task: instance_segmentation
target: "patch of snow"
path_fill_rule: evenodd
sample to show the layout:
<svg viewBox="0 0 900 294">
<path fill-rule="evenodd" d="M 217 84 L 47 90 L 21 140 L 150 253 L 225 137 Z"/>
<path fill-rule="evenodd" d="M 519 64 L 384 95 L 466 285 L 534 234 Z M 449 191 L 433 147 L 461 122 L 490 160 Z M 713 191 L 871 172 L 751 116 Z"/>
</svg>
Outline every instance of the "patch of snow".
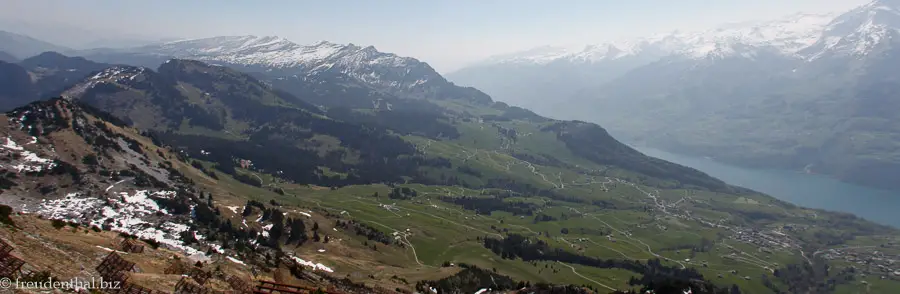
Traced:
<svg viewBox="0 0 900 294">
<path fill-rule="evenodd" d="M 832 54 L 840 56 L 850 56 L 861 57 L 866 56 L 887 40 L 894 38 L 900 31 L 900 27 L 896 21 L 900 16 L 900 12 L 895 8 L 882 5 L 880 1 L 874 1 L 846 13 L 835 19 L 826 29 L 817 44 L 813 46 L 808 60 L 814 60 Z"/>
<path fill-rule="evenodd" d="M 127 179 L 123 180 L 121 180 L 109 186 L 105 189 L 105 192 L 109 192 L 109 190 L 113 188 L 115 186 L 122 183 L 123 182 L 127 181 Z"/>
<path fill-rule="evenodd" d="M 227 208 L 233 212 L 233 213 L 238 214 L 238 209 L 241 207 L 237 206 L 229 206 L 225 207 Z"/>
<path fill-rule="evenodd" d="M 124 203 L 131 204 L 130 207 L 133 211 L 140 213 L 149 214 L 159 212 L 163 214 L 168 214 L 168 212 L 160 208 L 156 202 L 148 197 L 153 196 L 161 198 L 172 198 L 176 192 L 172 191 L 162 191 L 150 192 L 146 190 L 138 190 L 130 194 L 126 192 L 120 192 L 119 195 L 121 196 Z"/>
<path fill-rule="evenodd" d="M 308 217 L 308 218 L 311 217 L 311 214 L 304 212 L 299 212 L 299 213 L 304 215 Z"/>
<path fill-rule="evenodd" d="M 19 157 L 16 164 L 12 167 L 19 172 L 39 172 L 46 169 L 52 169 L 56 164 L 50 159 L 42 158 L 33 152 L 26 150 L 11 138 L 7 137 L 5 142 L 0 148 L 8 150 L 13 152 L 17 152 Z"/>
<path fill-rule="evenodd" d="M 268 237 L 269 235 L 269 230 L 275 225 L 273 224 L 269 224 L 264 226 L 263 225 L 261 233 L 263 237 Z"/>
<path fill-rule="evenodd" d="M 214 251 L 220 254 L 224 254 L 225 251 L 223 249 L 220 245 L 212 243 L 211 243 L 209 244 L 208 244 Z"/>
<path fill-rule="evenodd" d="M 153 240 L 172 249 L 179 250 L 195 258 L 203 259 L 204 254 L 198 250 L 184 245 L 180 239 L 180 234 L 189 230 L 187 225 L 169 221 L 150 222 L 149 220 L 159 214 L 169 214 L 165 210 L 160 208 L 150 196 L 165 198 L 173 196 L 175 192 L 169 191 L 161 191 L 151 192 L 144 190 L 140 190 L 133 193 L 119 193 L 120 197 L 115 197 L 104 200 L 88 196 L 84 196 L 80 193 L 69 193 L 64 198 L 50 200 L 44 199 L 35 213 L 50 219 L 54 219 L 77 223 L 83 223 L 102 228 L 106 227 L 112 231 L 130 234 L 142 239 Z"/>
<path fill-rule="evenodd" d="M 408 86 L 410 88 L 420 85 L 424 84 L 429 80 L 425 79 L 419 79 L 417 80 Z"/>
<path fill-rule="evenodd" d="M 320 249 L 316 251 L 320 252 L 318 253 L 323 253 L 327 251 L 324 249 Z"/>
<path fill-rule="evenodd" d="M 94 246 L 96 247 L 109 252 L 116 252 L 122 254 L 127 254 L 127 252 L 118 251 L 116 250 L 101 246 L 97 245 Z"/>
<path fill-rule="evenodd" d="M 315 263 L 311 261 L 307 261 L 298 257 L 294 256 L 290 257 L 295 260 L 297 263 L 305 266 L 310 267 L 314 270 L 321 270 L 327 272 L 332 273 L 334 272 L 331 268 L 324 265 L 320 263 Z"/>
<path fill-rule="evenodd" d="M 243 265 L 245 265 L 247 264 L 242 261 L 230 256 L 226 256 L 227 259 L 235 263 Z"/>
</svg>

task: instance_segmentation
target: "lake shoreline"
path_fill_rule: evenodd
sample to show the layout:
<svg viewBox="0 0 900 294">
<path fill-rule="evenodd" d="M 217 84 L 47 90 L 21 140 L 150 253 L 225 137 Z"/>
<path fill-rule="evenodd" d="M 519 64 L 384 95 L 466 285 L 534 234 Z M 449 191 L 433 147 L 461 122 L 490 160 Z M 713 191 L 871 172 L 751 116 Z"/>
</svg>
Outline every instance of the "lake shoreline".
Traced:
<svg viewBox="0 0 900 294">
<path fill-rule="evenodd" d="M 696 169 L 732 185 L 746 188 L 766 194 L 783 201 L 799 206 L 838 212 L 849 213 L 873 222 L 900 228 L 900 214 L 896 213 L 895 207 L 900 207 L 900 197 L 899 192 L 845 182 L 827 175 L 805 172 L 798 170 L 751 168 L 717 161 L 713 158 L 679 154 L 657 148 L 631 145 L 631 147 L 647 155 Z"/>
<path fill-rule="evenodd" d="M 645 141 L 632 141 L 626 144 L 635 149 L 640 150 L 647 149 L 663 151 L 681 156 L 710 159 L 722 164 L 748 169 L 783 171 L 794 171 L 822 176 L 854 185 L 881 190 L 894 191 L 900 198 L 900 186 L 894 180 L 886 182 L 875 173 L 871 173 L 862 165 L 847 171 L 830 170 L 817 163 L 804 163 L 794 162 L 786 157 L 784 161 L 764 156 L 751 157 L 741 156 L 735 157 L 726 155 L 718 156 L 711 156 L 709 152 L 700 152 L 691 148 L 673 148 L 665 145 L 649 144 Z"/>
</svg>

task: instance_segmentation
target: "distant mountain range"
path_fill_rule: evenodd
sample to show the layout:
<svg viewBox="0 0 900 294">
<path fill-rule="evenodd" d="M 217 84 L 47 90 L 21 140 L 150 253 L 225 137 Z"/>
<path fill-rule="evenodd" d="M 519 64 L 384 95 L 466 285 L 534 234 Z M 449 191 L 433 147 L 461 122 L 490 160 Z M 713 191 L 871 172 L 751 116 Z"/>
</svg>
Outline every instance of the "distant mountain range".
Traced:
<svg viewBox="0 0 900 294">
<path fill-rule="evenodd" d="M 27 36 L 10 32 L 0 30 L 0 51 L 4 52 L 8 55 L 12 56 L 19 60 L 25 59 L 39 54 L 45 52 L 51 51 L 64 53 L 68 53 L 72 52 L 72 49 L 56 45 Z"/>
<path fill-rule="evenodd" d="M 837 14 L 795 14 L 778 20 L 746 22 L 724 25 L 714 29 L 696 32 L 675 32 L 648 37 L 618 41 L 573 48 L 546 46 L 517 53 L 496 56 L 475 65 L 447 74 L 449 79 L 464 85 L 471 85 L 483 90 L 498 100 L 533 109 L 543 113 L 549 113 L 546 109 L 556 104 L 557 99 L 550 99 L 546 97 L 567 97 L 579 90 L 607 82 L 631 70 L 663 59 L 680 58 L 693 60 L 718 59 L 742 55 L 748 56 L 763 51 L 778 55 L 793 56 L 803 49 L 814 44 L 824 28 Z"/>
<path fill-rule="evenodd" d="M 628 42 L 589 47 L 580 51 L 542 50 L 503 57 L 447 75 L 451 80 L 480 88 L 498 100 L 534 109 L 539 113 L 559 118 L 577 118 L 600 123 L 627 141 L 682 153 L 713 157 L 723 161 L 752 166 L 786 168 L 828 174 L 853 182 L 900 189 L 895 179 L 900 175 L 900 121 L 891 109 L 897 109 L 900 77 L 894 67 L 900 59 L 900 1 L 877 0 L 844 13 L 823 15 L 797 14 L 777 21 L 736 24 L 700 33 L 680 33 Z"/>
</svg>

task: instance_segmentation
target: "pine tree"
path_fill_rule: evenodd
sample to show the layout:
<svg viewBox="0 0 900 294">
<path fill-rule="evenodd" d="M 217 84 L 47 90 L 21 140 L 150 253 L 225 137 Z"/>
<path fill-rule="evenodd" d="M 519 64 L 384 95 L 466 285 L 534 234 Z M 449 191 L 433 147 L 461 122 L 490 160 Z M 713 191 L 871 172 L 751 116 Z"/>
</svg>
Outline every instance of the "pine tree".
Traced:
<svg viewBox="0 0 900 294">
<path fill-rule="evenodd" d="M 252 213 L 252 209 L 251 206 L 248 200 L 248 202 L 247 206 L 246 204 L 242 213 L 242 216 L 246 217 L 250 215 Z"/>
<path fill-rule="evenodd" d="M 284 217 L 282 212 L 278 210 L 272 209 L 271 216 L 271 220 L 273 224 L 272 228 L 269 231 L 269 239 L 268 245 L 273 248 L 277 248 L 279 241 L 282 236 L 284 232 Z"/>
<path fill-rule="evenodd" d="M 288 242 L 290 243 L 297 242 L 301 245 L 307 238 L 305 231 L 305 225 L 301 219 L 297 218 L 298 219 L 293 219 L 290 223 L 291 230 Z"/>
</svg>

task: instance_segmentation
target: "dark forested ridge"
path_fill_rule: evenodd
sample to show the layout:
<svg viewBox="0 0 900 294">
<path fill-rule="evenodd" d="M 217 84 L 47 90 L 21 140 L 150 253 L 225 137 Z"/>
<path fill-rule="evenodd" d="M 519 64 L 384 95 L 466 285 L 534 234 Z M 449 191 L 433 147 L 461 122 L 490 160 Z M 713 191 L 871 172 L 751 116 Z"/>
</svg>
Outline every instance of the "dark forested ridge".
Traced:
<svg viewBox="0 0 900 294">
<path fill-rule="evenodd" d="M 640 279 L 633 279 L 629 284 L 634 285 L 647 285 L 655 283 L 664 283 L 671 280 L 678 281 L 689 281 L 694 280 L 703 281 L 704 277 L 695 269 L 684 269 L 663 265 L 659 259 L 652 259 L 644 263 L 636 261 L 626 260 L 601 259 L 577 254 L 558 248 L 552 248 L 543 240 L 531 238 L 516 234 L 510 234 L 502 239 L 483 237 L 483 246 L 504 259 L 520 259 L 524 261 L 551 261 L 582 265 L 600 268 L 615 268 L 628 270 L 642 275 Z"/>
<path fill-rule="evenodd" d="M 516 216 L 532 216 L 539 207 L 536 204 L 523 202 L 509 202 L 505 201 L 501 198 L 488 197 L 475 197 L 465 196 L 463 197 L 439 197 L 440 200 L 458 205 L 465 209 L 474 211 L 480 214 L 489 214 L 494 211 L 503 211 L 508 212 Z"/>
<path fill-rule="evenodd" d="M 43 52 L 38 55 L 22 60 L 19 64 L 35 76 L 35 82 L 36 86 L 39 90 L 38 94 L 40 98 L 46 98 L 54 96 L 58 96 L 61 92 L 79 82 L 89 75 L 107 68 L 112 65 L 94 62 L 80 57 L 69 57 L 56 52 Z"/>
<path fill-rule="evenodd" d="M 228 174 L 238 175 L 235 171 L 236 162 L 242 159 L 253 161 L 253 169 L 261 171 L 278 171 L 285 178 L 300 183 L 334 186 L 388 182 L 401 182 L 403 177 L 419 178 L 419 167 L 443 163 L 417 155 L 412 145 L 387 131 L 389 126 L 406 126 L 413 133 L 452 136 L 456 129 L 449 125 L 438 123 L 432 129 L 426 124 L 409 123 L 410 119 L 426 119 L 435 117 L 415 116 L 406 119 L 401 113 L 370 123 L 345 115 L 349 122 L 324 117 L 318 108 L 284 92 L 272 88 L 252 77 L 225 67 L 211 66 L 196 61 L 172 60 L 161 65 L 158 72 L 136 67 L 119 67 L 106 71 L 116 81 L 96 84 L 76 98 L 125 120 L 132 124 L 153 130 L 154 137 L 165 143 L 182 149 L 193 157 L 214 162 L 218 169 Z M 202 134 L 183 132 L 185 121 L 188 127 L 206 129 Z M 311 140 L 324 137 L 336 139 L 337 145 Z M 343 176 L 322 174 L 319 167 L 327 167 Z M 128 76 L 121 79 L 115 75 Z"/>
<path fill-rule="evenodd" d="M 419 281 L 416 285 L 416 289 L 424 293 L 435 291 L 439 294 L 450 293 L 475 293 L 481 290 L 491 289 L 493 291 L 514 291 L 513 293 L 569 294 L 579 294 L 602 293 L 590 286 L 562 285 L 555 285 L 547 283 L 533 283 L 526 281 L 516 281 L 509 277 L 490 270 L 467 264 L 462 263 L 457 265 L 463 270 L 453 275 L 439 280 L 425 281 Z"/>
<path fill-rule="evenodd" d="M 45 52 L 38 55 L 19 61 L 14 60 L 6 61 L 0 57 L 0 111 L 7 111 L 12 109 L 40 99 L 47 99 L 57 96 L 64 90 L 82 81 L 86 76 L 109 67 L 111 65 L 93 62 L 80 57 L 68 57 L 55 52 Z"/>
<path fill-rule="evenodd" d="M 424 106 L 422 107 L 412 107 L 408 105 L 405 107 L 400 107 L 387 111 L 376 111 L 372 113 L 364 113 L 347 108 L 331 108 L 327 113 L 329 117 L 355 123 L 362 124 L 374 125 L 389 129 L 401 134 L 408 135 L 417 135 L 437 139 L 443 138 L 454 139 L 458 138 L 460 135 L 456 127 L 448 122 L 449 117 L 445 116 L 443 112 L 433 106 L 429 106 L 427 102 L 414 103 L 414 106 Z"/>
<path fill-rule="evenodd" d="M 366 137 L 362 136 L 356 137 L 371 145 L 366 153 L 362 153 L 356 163 L 347 163 L 343 161 L 341 151 L 334 151 L 333 156 L 329 155 L 323 157 L 312 151 L 297 148 L 289 142 L 263 138 L 246 141 L 225 139 L 196 135 L 184 135 L 171 132 L 153 134 L 162 141 L 184 151 L 192 157 L 210 161 L 216 163 L 216 168 L 224 173 L 234 175 L 241 159 L 246 159 L 252 161 L 251 171 L 275 171 L 282 177 L 298 183 L 328 186 L 342 186 L 358 184 L 402 182 L 401 177 L 418 174 L 418 168 L 430 165 L 430 161 L 403 151 L 412 149 L 401 141 L 384 140 L 380 141 L 376 139 L 365 141 Z M 345 177 L 321 174 L 320 166 L 330 167 L 333 171 L 346 173 Z"/>
<path fill-rule="evenodd" d="M 37 99 L 38 95 L 38 89 L 33 83 L 29 74 L 24 68 L 16 64 L 0 61 L 0 111 L 7 111 L 17 107 L 22 106 Z"/>
</svg>

